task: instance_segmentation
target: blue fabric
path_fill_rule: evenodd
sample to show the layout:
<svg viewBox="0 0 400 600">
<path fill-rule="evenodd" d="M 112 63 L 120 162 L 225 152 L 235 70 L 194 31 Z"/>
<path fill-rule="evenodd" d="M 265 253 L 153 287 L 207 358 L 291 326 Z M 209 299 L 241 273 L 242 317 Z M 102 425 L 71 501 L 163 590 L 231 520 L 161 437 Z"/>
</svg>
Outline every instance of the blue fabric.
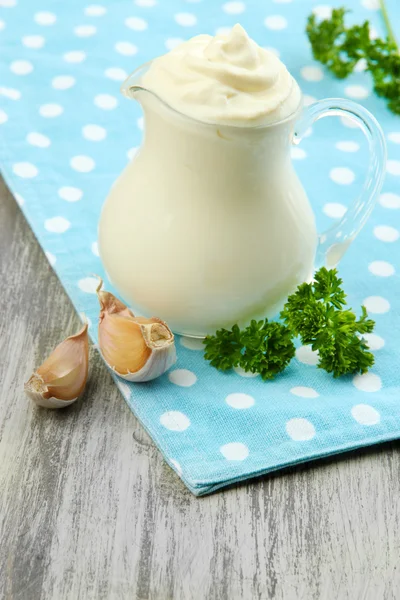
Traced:
<svg viewBox="0 0 400 600">
<path fill-rule="evenodd" d="M 124 397 L 164 455 L 193 493 L 201 495 L 233 482 L 304 461 L 400 437 L 400 295 L 399 291 L 400 250 L 400 119 L 388 111 L 384 101 L 372 94 L 370 76 L 360 71 L 343 82 L 333 78 L 313 60 L 304 31 L 306 17 L 316 5 L 311 0 L 230 2 L 169 0 L 118 0 L 87 5 L 80 0 L 58 1 L 0 0 L 0 145 L 2 171 L 38 239 L 78 311 L 86 313 L 91 320 L 90 334 L 96 342 L 97 304 L 92 273 L 104 275 L 96 247 L 96 232 L 100 208 L 111 185 L 141 142 L 140 106 L 119 96 L 119 80 L 142 63 L 166 51 L 176 40 L 204 32 L 211 33 L 240 21 L 259 44 L 277 49 L 308 97 L 357 96 L 378 117 L 388 140 L 388 171 L 382 196 L 367 224 L 339 266 L 352 307 L 358 308 L 364 299 L 376 321 L 376 364 L 368 376 L 335 380 L 312 364 L 314 357 L 301 348 L 284 375 L 269 383 L 235 373 L 221 374 L 206 364 L 195 342 L 177 339 L 178 363 L 172 372 L 151 383 L 138 386 L 117 381 Z M 295 166 L 312 202 L 320 228 L 325 228 L 350 203 L 362 185 L 367 155 L 366 142 L 360 131 L 345 125 L 338 119 L 323 119 L 294 153 Z M 369 18 L 379 34 L 385 34 L 377 0 L 353 1 L 350 23 Z M 400 9 L 390 2 L 390 12 L 394 30 L 399 31 Z M 330 170 L 340 167 L 351 169 L 355 181 L 340 172 Z"/>
</svg>

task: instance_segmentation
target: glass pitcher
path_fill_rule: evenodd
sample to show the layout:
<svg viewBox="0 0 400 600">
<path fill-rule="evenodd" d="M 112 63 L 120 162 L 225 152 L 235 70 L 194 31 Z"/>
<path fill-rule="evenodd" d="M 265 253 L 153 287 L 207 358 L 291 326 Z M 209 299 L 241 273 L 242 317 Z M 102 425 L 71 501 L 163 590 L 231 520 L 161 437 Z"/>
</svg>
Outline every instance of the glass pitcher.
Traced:
<svg viewBox="0 0 400 600">
<path fill-rule="evenodd" d="M 263 126 L 229 126 L 201 122 L 177 112 L 151 91 L 141 85 L 142 76 L 152 63 L 147 63 L 127 78 L 121 89 L 123 94 L 140 102 L 145 118 L 144 138 L 140 150 L 113 185 L 102 211 L 99 227 L 99 250 L 109 279 L 136 314 L 161 317 L 176 333 L 200 337 L 236 323 L 242 326 L 254 318 L 274 317 L 282 307 L 287 297 L 300 283 L 310 279 L 315 268 L 336 265 L 367 220 L 377 199 L 384 177 L 386 153 L 383 133 L 375 118 L 363 107 L 347 99 L 325 99 L 305 108 L 300 105 L 294 113 L 284 120 Z M 305 192 L 291 164 L 290 149 L 293 143 L 298 144 L 307 129 L 317 120 L 327 116 L 345 116 L 357 123 L 368 139 L 370 155 L 367 177 L 361 192 L 343 217 L 325 232 L 317 234 L 314 215 Z"/>
</svg>

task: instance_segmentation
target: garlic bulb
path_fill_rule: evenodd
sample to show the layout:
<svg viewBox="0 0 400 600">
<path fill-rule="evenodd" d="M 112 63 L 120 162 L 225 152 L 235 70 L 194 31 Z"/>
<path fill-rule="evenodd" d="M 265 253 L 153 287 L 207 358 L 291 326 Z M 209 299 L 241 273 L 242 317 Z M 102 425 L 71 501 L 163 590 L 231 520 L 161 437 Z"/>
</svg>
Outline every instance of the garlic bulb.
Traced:
<svg viewBox="0 0 400 600">
<path fill-rule="evenodd" d="M 158 377 L 168 370 L 176 361 L 176 352 L 173 333 L 162 320 L 155 318 L 135 317 L 131 310 L 112 294 L 101 290 L 102 284 L 101 279 L 97 291 L 100 306 L 99 327 L 99 345 L 103 358 L 111 369 L 121 377 L 132 382 L 143 382 L 152 380 Z"/>
<path fill-rule="evenodd" d="M 85 388 L 88 372 L 88 327 L 86 323 L 77 334 L 69 337 L 59 344 L 45 361 L 32 375 L 24 387 L 25 392 L 37 405 L 48 408 L 61 408 L 69 405 L 76 401 Z"/>
</svg>

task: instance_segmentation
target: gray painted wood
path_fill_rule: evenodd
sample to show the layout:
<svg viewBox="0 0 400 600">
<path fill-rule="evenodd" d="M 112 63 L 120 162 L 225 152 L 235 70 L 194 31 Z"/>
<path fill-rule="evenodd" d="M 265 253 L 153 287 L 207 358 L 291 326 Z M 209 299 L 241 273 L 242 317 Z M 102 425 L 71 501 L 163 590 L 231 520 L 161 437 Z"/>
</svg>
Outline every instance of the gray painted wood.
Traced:
<svg viewBox="0 0 400 600">
<path fill-rule="evenodd" d="M 23 383 L 61 339 L 75 331 L 80 324 L 68 299 L 9 192 L 2 186 L 0 190 L 0 533 L 0 597 L 9 600 L 200 600 L 295 599 L 384 600 L 400 597 L 399 555 L 400 467 L 399 443 L 391 444 L 286 471 L 199 499 L 191 495 L 164 461 L 126 405 L 96 353 L 92 352 L 90 380 L 83 400 L 60 412 L 35 408 L 22 393 Z"/>
</svg>

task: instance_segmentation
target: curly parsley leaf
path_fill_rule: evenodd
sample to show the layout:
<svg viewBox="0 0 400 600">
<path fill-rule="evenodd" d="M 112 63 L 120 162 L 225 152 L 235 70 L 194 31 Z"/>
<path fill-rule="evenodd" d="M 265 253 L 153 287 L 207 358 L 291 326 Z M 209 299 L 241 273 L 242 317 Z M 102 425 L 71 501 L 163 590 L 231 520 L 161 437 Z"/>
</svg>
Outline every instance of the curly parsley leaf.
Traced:
<svg viewBox="0 0 400 600">
<path fill-rule="evenodd" d="M 259 373 L 263 380 L 272 379 L 286 368 L 295 354 L 295 348 L 292 339 L 292 334 L 288 328 L 277 322 L 270 322 L 266 319 L 265 321 L 257 321 L 253 320 L 249 326 L 245 329 L 242 335 L 243 352 L 239 364 L 244 370 L 254 373 Z"/>
<path fill-rule="evenodd" d="M 276 322 L 270 322 L 266 319 L 259 321 L 253 320 L 247 328 L 241 332 L 236 324 L 231 330 L 223 329 L 217 331 L 215 335 L 206 337 L 204 341 L 205 347 L 205 358 L 210 361 L 211 365 L 221 370 L 226 370 L 236 366 L 243 368 L 246 372 L 259 373 L 264 380 L 272 379 L 286 368 L 295 353 L 295 349 L 292 339 L 292 335 L 286 326 Z"/>
<path fill-rule="evenodd" d="M 223 329 L 218 330 L 213 336 L 207 336 L 204 341 L 205 347 L 205 359 L 209 361 L 212 366 L 223 371 L 228 370 L 239 364 L 242 349 L 241 334 L 239 327 L 235 324 L 231 330 Z"/>
</svg>

